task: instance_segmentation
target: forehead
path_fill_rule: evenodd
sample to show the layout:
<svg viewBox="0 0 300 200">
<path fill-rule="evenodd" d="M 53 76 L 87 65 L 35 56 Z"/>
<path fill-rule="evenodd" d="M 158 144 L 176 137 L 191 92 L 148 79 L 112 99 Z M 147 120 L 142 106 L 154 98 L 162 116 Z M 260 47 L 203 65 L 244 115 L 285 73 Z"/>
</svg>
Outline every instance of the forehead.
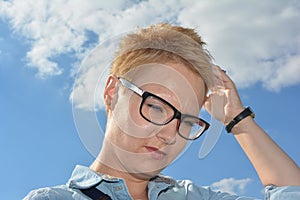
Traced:
<svg viewBox="0 0 300 200">
<path fill-rule="evenodd" d="M 175 99 L 181 108 L 187 108 L 191 107 L 199 109 L 202 104 L 205 94 L 205 86 L 203 81 L 200 76 L 191 71 L 188 67 L 181 64 L 167 63 L 168 64 L 150 63 L 148 64 L 144 64 L 137 67 L 128 72 L 124 77 L 131 81 L 140 87 L 151 88 L 153 93 L 157 92 L 165 97 L 169 97 L 173 100 Z"/>
</svg>

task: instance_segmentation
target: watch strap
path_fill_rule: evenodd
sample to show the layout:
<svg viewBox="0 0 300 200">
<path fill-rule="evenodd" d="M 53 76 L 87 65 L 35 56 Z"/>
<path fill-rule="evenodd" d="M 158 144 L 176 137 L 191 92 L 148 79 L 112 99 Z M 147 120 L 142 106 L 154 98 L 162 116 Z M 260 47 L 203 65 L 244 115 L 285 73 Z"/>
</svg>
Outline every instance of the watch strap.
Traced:
<svg viewBox="0 0 300 200">
<path fill-rule="evenodd" d="M 250 116 L 253 118 L 255 117 L 255 115 L 251 109 L 252 108 L 248 107 L 246 108 L 231 121 L 226 127 L 226 131 L 229 133 L 231 132 L 232 128 L 242 120 L 247 117 Z"/>
</svg>

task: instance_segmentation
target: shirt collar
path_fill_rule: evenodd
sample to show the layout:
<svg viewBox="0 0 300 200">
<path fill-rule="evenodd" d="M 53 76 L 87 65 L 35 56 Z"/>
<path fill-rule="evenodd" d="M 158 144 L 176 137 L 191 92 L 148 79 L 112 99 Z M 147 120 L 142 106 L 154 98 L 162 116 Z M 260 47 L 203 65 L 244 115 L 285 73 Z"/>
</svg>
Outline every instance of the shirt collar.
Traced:
<svg viewBox="0 0 300 200">
<path fill-rule="evenodd" d="M 118 182 L 122 180 L 122 179 L 117 178 L 104 174 L 100 174 L 95 172 L 89 168 L 84 166 L 78 165 L 77 165 L 74 170 L 71 176 L 71 177 L 67 183 L 67 186 L 71 188 L 82 189 L 90 188 L 91 187 L 98 184 L 103 180 L 107 182 Z M 160 186 L 164 188 L 166 188 L 174 185 L 176 181 L 173 179 L 169 177 L 161 175 L 158 175 L 150 180 L 148 185 L 149 189 L 155 186 Z"/>
<path fill-rule="evenodd" d="M 98 184 L 103 180 L 107 181 L 108 182 L 119 182 L 120 180 L 121 179 L 110 177 L 112 176 L 99 174 L 95 172 L 89 168 L 84 166 L 78 165 L 77 165 L 74 170 L 71 176 L 71 177 L 67 183 L 67 186 L 71 188 L 82 189 L 90 188 L 91 187 Z"/>
<path fill-rule="evenodd" d="M 159 183 L 164 183 L 170 185 L 170 186 L 175 185 L 176 182 L 173 178 L 160 174 L 155 177 L 151 179 L 150 178 L 150 182 Z"/>
</svg>

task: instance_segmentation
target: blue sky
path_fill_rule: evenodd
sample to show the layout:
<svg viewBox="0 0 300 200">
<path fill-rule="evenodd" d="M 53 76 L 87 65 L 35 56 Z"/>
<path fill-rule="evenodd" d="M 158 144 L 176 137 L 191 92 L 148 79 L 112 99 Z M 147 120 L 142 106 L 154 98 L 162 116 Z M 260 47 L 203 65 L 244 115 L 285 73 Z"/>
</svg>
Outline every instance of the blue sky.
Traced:
<svg viewBox="0 0 300 200">
<path fill-rule="evenodd" d="M 151 1 L 110 1 L 110 3 L 97 2 L 58 1 L 54 4 L 41 1 L 32 4 L 24 1 L 1 1 L 0 6 L 0 151 L 1 163 L 0 168 L 2 180 L 0 184 L 0 199 L 21 199 L 32 189 L 63 184 L 67 181 L 75 165 L 79 164 L 88 166 L 94 159 L 83 144 L 75 126 L 70 98 L 76 77 L 80 80 L 78 86 L 93 84 L 93 77 L 86 73 L 77 72 L 81 61 L 97 43 L 105 41 L 118 34 L 157 22 L 166 21 L 185 26 L 197 28 L 218 64 L 223 66 L 237 83 L 244 105 L 251 105 L 256 114 L 256 120 L 270 135 L 295 161 L 299 166 L 300 160 L 299 148 L 300 78 L 300 4 L 295 1 L 254 1 L 248 5 L 233 1 L 217 3 L 205 1 L 169 1 L 165 2 Z M 202 159 L 197 158 L 203 138 L 193 143 L 186 153 L 164 171 L 165 174 L 180 179 L 190 179 L 200 185 L 209 185 L 216 189 L 231 191 L 243 195 L 262 198 L 262 187 L 254 170 L 232 135 L 229 135 L 223 130 L 219 140 L 209 155 Z M 90 108 L 91 104 L 84 96 L 79 96 L 74 101 L 84 109 Z M 97 113 L 102 125 L 104 117 L 100 102 L 95 102 L 100 109 Z M 94 88 L 74 87 L 85 94 L 89 94 Z"/>
</svg>

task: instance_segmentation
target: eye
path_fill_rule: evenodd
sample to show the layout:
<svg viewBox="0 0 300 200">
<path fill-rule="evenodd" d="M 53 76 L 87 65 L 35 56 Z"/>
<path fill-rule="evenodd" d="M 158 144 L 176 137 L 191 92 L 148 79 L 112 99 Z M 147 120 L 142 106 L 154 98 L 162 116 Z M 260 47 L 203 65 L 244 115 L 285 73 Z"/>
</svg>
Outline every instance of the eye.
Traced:
<svg viewBox="0 0 300 200">
<path fill-rule="evenodd" d="M 152 109 L 156 111 L 157 112 L 164 112 L 164 110 L 162 106 L 157 104 L 152 104 L 148 103 L 147 106 Z"/>
<path fill-rule="evenodd" d="M 185 120 L 183 122 L 185 126 L 187 126 L 192 127 L 195 123 L 191 121 Z"/>
</svg>

